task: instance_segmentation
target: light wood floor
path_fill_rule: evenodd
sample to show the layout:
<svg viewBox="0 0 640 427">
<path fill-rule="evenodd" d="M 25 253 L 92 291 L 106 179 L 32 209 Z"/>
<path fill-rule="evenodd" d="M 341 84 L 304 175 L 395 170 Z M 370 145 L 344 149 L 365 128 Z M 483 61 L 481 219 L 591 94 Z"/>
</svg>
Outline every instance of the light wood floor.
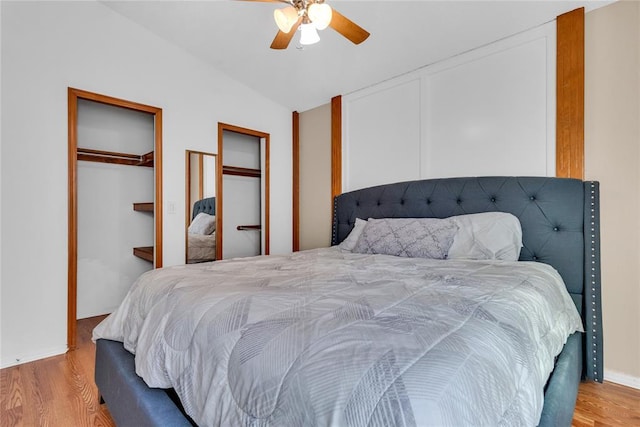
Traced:
<svg viewBox="0 0 640 427">
<path fill-rule="evenodd" d="M 115 426 L 105 405 L 99 405 L 96 387 L 93 380 L 94 372 L 95 345 L 90 340 L 92 328 L 104 317 L 96 317 L 78 321 L 78 349 L 67 354 L 0 370 L 0 425 L 4 427 L 22 426 L 26 427 L 45 426 L 57 427 L 104 426 Z M 582 383 L 580 389 L 573 423 L 574 427 L 640 426 L 640 390 L 625 387 L 612 383 L 599 384 L 593 383 Z"/>
</svg>

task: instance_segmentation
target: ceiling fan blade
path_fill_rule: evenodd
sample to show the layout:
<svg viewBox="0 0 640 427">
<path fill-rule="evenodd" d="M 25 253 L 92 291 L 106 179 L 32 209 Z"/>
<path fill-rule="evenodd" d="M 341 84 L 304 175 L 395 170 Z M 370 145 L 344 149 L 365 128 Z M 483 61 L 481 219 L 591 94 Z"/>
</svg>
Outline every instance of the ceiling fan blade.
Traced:
<svg viewBox="0 0 640 427">
<path fill-rule="evenodd" d="M 329 25 L 336 31 L 348 39 L 355 44 L 359 44 L 366 40 L 369 37 L 370 33 L 341 14 L 334 9 L 332 11 L 332 18 Z"/>
<path fill-rule="evenodd" d="M 290 31 L 287 34 L 279 30 L 270 47 L 272 49 L 286 49 L 296 32 L 302 21 L 301 17 L 292 27 Z"/>
</svg>

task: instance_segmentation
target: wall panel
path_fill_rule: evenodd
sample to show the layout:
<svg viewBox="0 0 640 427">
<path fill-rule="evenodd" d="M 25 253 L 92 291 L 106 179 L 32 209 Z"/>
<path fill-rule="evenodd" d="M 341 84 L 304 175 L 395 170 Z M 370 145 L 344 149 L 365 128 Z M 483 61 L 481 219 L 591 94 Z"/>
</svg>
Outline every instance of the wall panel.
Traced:
<svg viewBox="0 0 640 427">
<path fill-rule="evenodd" d="M 519 40 L 510 40 L 497 46 L 488 47 L 425 70 L 425 101 L 423 110 L 424 136 L 423 143 L 425 147 L 423 177 L 444 177 L 476 175 L 526 175 L 539 176 L 552 175 L 555 168 L 553 152 L 553 135 L 549 135 L 549 127 L 553 125 L 548 108 L 549 94 L 547 88 L 551 72 L 547 60 L 547 37 L 536 37 L 521 44 Z"/>
<path fill-rule="evenodd" d="M 396 181 L 414 179 L 420 175 L 420 131 L 421 125 L 420 110 L 420 79 L 414 76 L 408 79 L 395 80 L 389 84 L 383 84 L 343 98 L 343 104 L 346 108 L 343 114 L 343 191 Z"/>
<path fill-rule="evenodd" d="M 384 183 L 422 178 L 485 175 L 524 175 L 555 176 L 555 22 L 539 27 L 343 97 L 343 191 Z"/>
</svg>

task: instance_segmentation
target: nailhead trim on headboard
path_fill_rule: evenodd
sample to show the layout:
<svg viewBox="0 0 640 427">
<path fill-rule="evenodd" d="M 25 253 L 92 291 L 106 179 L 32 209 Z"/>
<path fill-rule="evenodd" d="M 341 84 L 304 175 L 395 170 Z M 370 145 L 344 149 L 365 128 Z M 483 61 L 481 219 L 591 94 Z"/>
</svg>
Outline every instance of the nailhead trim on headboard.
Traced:
<svg viewBox="0 0 640 427">
<path fill-rule="evenodd" d="M 592 293 L 592 314 L 593 318 L 592 323 L 593 343 L 592 341 L 593 351 L 593 357 L 594 379 L 598 381 L 597 370 L 597 358 L 596 356 L 597 352 L 596 325 L 597 316 L 595 306 L 595 260 L 593 259 L 595 256 L 595 210 L 594 206 L 595 198 L 595 190 L 592 182 L 591 187 L 591 236 L 592 240 L 591 241 L 592 245 L 591 249 L 592 253 L 592 265 L 591 269 L 592 271 L 591 277 Z"/>
<path fill-rule="evenodd" d="M 601 301 L 600 288 L 601 284 L 600 261 L 599 220 L 599 184 L 593 181 L 588 183 L 589 191 L 588 196 L 589 214 L 584 226 L 588 228 L 590 238 L 588 248 L 590 261 L 587 266 L 586 276 L 590 292 L 584 292 L 587 297 L 585 310 L 587 310 L 589 322 L 585 322 L 587 360 L 587 376 L 598 382 L 603 382 L 602 350 L 603 352 L 602 339 Z"/>
</svg>

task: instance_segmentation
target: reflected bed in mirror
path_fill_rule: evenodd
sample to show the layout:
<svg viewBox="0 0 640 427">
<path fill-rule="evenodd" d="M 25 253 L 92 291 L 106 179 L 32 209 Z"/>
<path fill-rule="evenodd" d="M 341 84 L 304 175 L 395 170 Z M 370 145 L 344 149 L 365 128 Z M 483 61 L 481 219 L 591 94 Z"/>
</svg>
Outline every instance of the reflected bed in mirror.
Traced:
<svg viewBox="0 0 640 427">
<path fill-rule="evenodd" d="M 214 261 L 216 258 L 216 221 L 215 217 L 216 201 L 216 154 L 187 150 L 186 157 L 186 264 Z"/>
</svg>

